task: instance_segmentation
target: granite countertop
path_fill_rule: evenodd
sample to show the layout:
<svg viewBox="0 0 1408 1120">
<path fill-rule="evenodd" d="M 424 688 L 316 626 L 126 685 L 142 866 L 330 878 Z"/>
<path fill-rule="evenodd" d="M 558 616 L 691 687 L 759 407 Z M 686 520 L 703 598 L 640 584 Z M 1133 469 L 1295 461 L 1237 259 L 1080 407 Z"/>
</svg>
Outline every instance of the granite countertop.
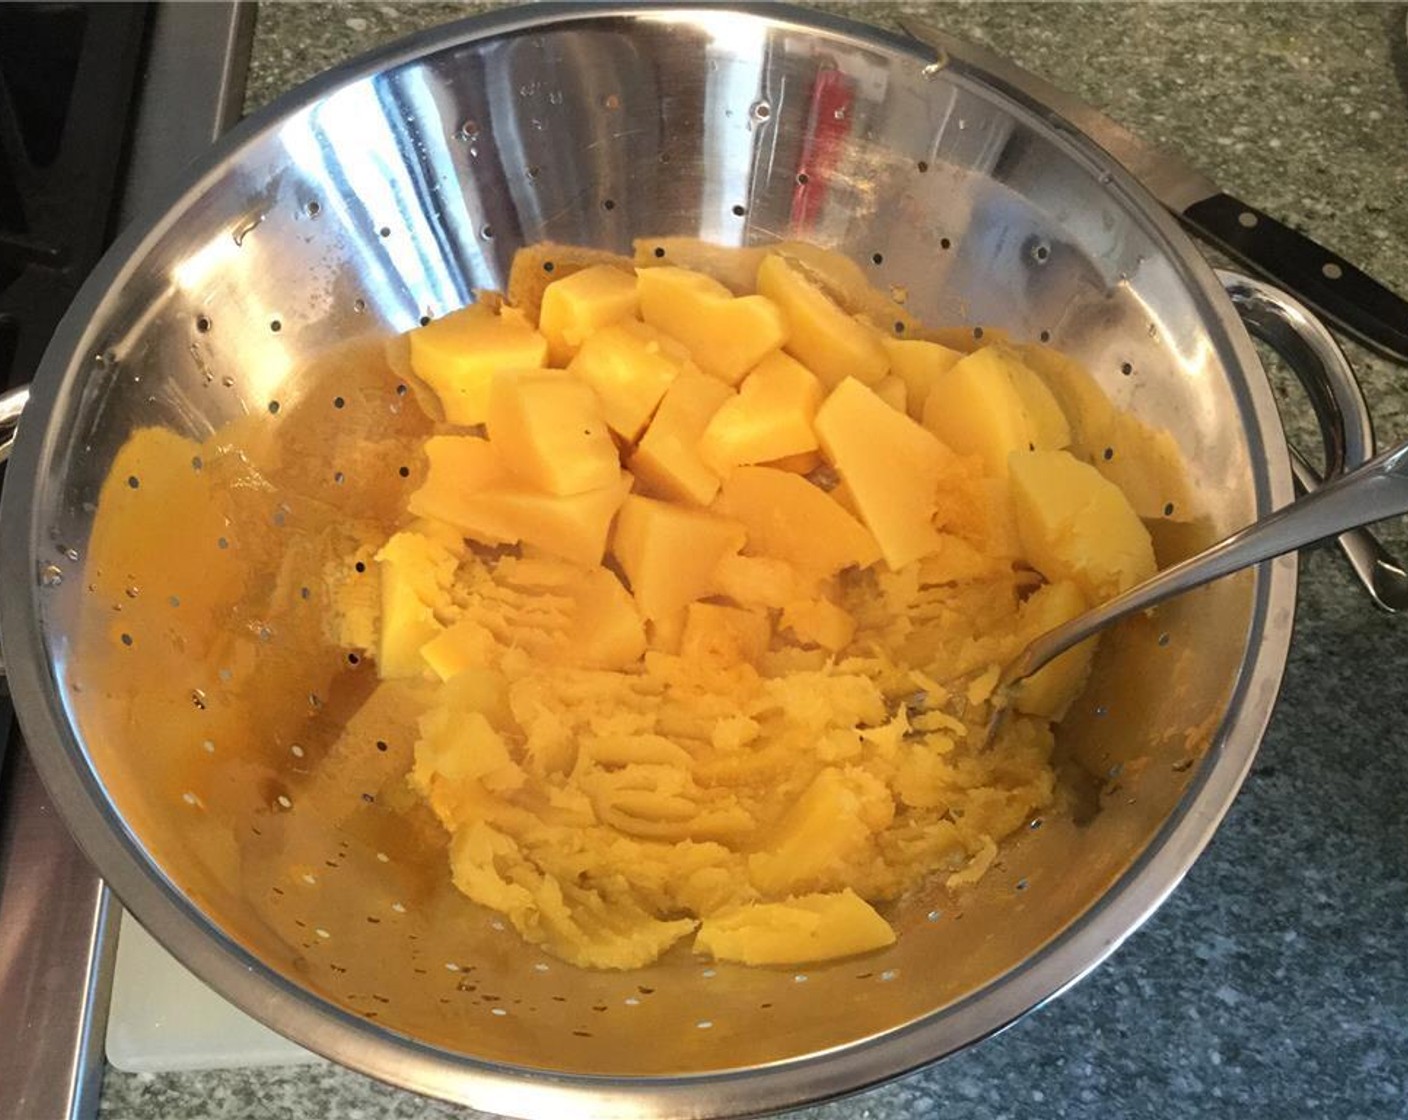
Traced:
<svg viewBox="0 0 1408 1120">
<path fill-rule="evenodd" d="M 1110 961 L 1066 995 L 1000 1036 L 927 1071 L 844 1102 L 803 1111 L 798 1117 L 1204 1117 L 1241 1115 L 1408 1116 L 1408 738 L 1401 725 L 1408 697 L 1408 620 L 1376 614 L 1336 554 L 1322 549 L 1304 560 L 1295 642 L 1278 708 L 1248 783 L 1206 852 L 1176 894 Z M 989 44 L 1104 108 L 1149 139 L 1179 146 L 1226 189 L 1309 232 L 1398 291 L 1408 291 L 1408 62 L 1402 7 L 1372 4 L 852 4 L 832 9 L 883 24 L 903 10 Z M 137 1077 L 109 1071 L 101 1103 L 104 1120 L 162 1117 L 445 1117 L 466 1115 L 331 1066 Z M 250 109 L 344 57 L 475 8 L 450 4 L 269 4 L 260 8 L 249 90 Z M 1408 374 L 1349 346 L 1384 440 L 1408 437 Z M 1384 536 L 1403 553 L 1408 535 L 1393 525 Z"/>
</svg>

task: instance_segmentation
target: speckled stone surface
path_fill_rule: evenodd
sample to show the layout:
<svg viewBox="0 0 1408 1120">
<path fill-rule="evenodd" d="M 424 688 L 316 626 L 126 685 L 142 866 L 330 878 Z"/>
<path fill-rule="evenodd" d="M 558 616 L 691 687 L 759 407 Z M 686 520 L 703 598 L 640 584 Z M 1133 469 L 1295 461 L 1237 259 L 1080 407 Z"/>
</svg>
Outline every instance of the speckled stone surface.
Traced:
<svg viewBox="0 0 1408 1120">
<path fill-rule="evenodd" d="M 1304 562 L 1295 643 L 1280 703 L 1253 772 L 1228 818 L 1179 891 L 1112 959 L 1068 994 L 1005 1033 L 935 1068 L 849 1100 L 797 1113 L 806 1118 L 1011 1117 L 1408 1117 L 1408 619 L 1376 615 L 1335 554 L 1321 550 Z M 881 24 L 904 10 L 983 41 L 1104 108 L 1143 135 L 1180 148 L 1234 193 L 1299 226 L 1400 291 L 1408 291 L 1408 66 L 1402 7 L 1385 5 L 1023 5 L 874 3 L 832 7 Z M 104 1120 L 467 1116 L 333 1067 L 145 1077 L 109 1073 L 101 1102 Z M 473 9 L 451 4 L 278 4 L 261 6 L 249 93 L 251 109 L 328 65 L 397 36 Z M 1408 437 L 1408 374 L 1352 347 L 1383 441 Z M 1385 537 L 1408 552 L 1402 526 L 1389 526 Z"/>
</svg>

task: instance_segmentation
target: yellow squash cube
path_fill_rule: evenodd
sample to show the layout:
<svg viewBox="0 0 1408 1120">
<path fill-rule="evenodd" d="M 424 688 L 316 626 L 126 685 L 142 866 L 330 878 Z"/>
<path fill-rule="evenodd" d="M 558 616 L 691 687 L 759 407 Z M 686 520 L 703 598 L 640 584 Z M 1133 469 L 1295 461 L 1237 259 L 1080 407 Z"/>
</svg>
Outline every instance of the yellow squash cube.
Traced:
<svg viewBox="0 0 1408 1120">
<path fill-rule="evenodd" d="M 608 265 L 594 265 L 550 283 L 543 292 L 538 326 L 548 345 L 548 362 L 562 368 L 575 357 L 584 341 L 597 330 L 619 321 L 634 318 L 638 309 L 639 299 L 634 274 Z"/>
<path fill-rule="evenodd" d="M 895 809 L 892 796 L 886 784 L 863 769 L 830 767 L 821 770 L 775 825 L 766 847 L 748 856 L 749 879 L 760 892 L 774 897 L 811 891 L 843 888 L 850 881 L 854 881 L 875 858 L 873 836 L 892 822 Z"/>
<path fill-rule="evenodd" d="M 1013 698 L 1013 705 L 1017 711 L 1058 722 L 1082 690 L 1088 678 L 1098 639 L 1091 638 L 1061 655 L 1036 673 L 1020 682 Z M 1078 616 L 1088 608 L 1087 600 L 1076 584 L 1069 580 L 1038 587 L 1023 603 L 1019 611 L 1019 628 L 1028 641 Z"/>
<path fill-rule="evenodd" d="M 1032 432 L 1022 400 L 1013 384 L 1001 351 L 995 347 L 987 347 L 963 358 L 938 379 L 926 400 L 922 423 L 952 450 L 960 454 L 978 456 L 991 476 L 1006 479 L 1008 456 L 1014 451 L 1026 451 L 1033 446 Z"/>
<path fill-rule="evenodd" d="M 888 374 L 872 387 L 878 397 L 897 411 L 907 414 L 908 389 L 904 380 L 893 374 Z"/>
<path fill-rule="evenodd" d="M 813 893 L 776 902 L 753 903 L 709 915 L 702 921 L 694 943 L 694 952 L 711 955 L 715 959 L 757 966 L 818 962 L 867 952 L 894 944 L 895 933 L 886 921 L 865 901 L 848 888 L 836 893 Z"/>
<path fill-rule="evenodd" d="M 816 375 L 830 389 L 847 377 L 854 377 L 868 384 L 879 382 L 889 370 L 889 360 L 881 341 L 883 336 L 871 326 L 851 316 L 797 268 L 779 255 L 769 254 L 759 267 L 757 285 L 759 294 L 771 300 L 781 310 L 787 325 L 786 349 Z"/>
<path fill-rule="evenodd" d="M 1097 469 L 1121 489 L 1141 518 L 1189 521 L 1198 517 L 1199 502 L 1190 487 L 1187 466 L 1188 454 L 1166 429 L 1153 427 L 1129 411 L 1117 410 L 1088 371 L 1070 358 L 1043 346 L 1030 345 L 1019 348 L 1019 357 L 1051 390 L 1072 430 L 1072 442 L 1100 456 L 1093 461 Z M 1101 453 L 1107 446 L 1113 453 L 1108 461 Z M 1130 448 L 1138 447 L 1138 454 L 1128 454 Z"/>
<path fill-rule="evenodd" d="M 720 477 L 741 464 L 756 464 L 816 450 L 817 443 L 812 423 L 823 394 L 820 382 L 807 368 L 781 350 L 767 357 L 745 377 L 737 395 L 725 401 L 710 421 L 699 441 L 699 455 Z"/>
<path fill-rule="evenodd" d="M 640 436 L 672 382 L 683 371 L 699 372 L 682 346 L 652 327 L 634 320 L 605 326 L 587 338 L 567 370 L 591 387 L 599 398 L 603 415 L 609 427 L 627 442 L 633 442 Z"/>
<path fill-rule="evenodd" d="M 440 634 L 443 628 L 436 616 L 437 610 L 445 613 L 452 605 L 450 589 L 457 563 L 455 554 L 438 542 L 416 533 L 402 532 L 392 536 L 376 555 L 380 574 L 381 594 L 380 634 L 376 657 L 379 675 L 384 679 L 412 678 L 422 676 L 427 666 L 420 653 L 422 647 Z"/>
<path fill-rule="evenodd" d="M 908 330 L 915 322 L 902 305 L 896 302 L 890 293 L 878 290 L 867 270 L 842 252 L 807 242 L 787 240 L 772 246 L 770 251 L 783 257 L 849 313 L 863 315 L 869 322 L 888 325 L 901 321 Z"/>
<path fill-rule="evenodd" d="M 420 517 L 407 526 L 408 530 L 430 538 L 448 549 L 458 557 L 462 557 L 465 550 L 465 541 L 463 536 L 455 526 L 434 518 Z M 455 438 L 453 437 L 431 437 L 435 438 Z"/>
<path fill-rule="evenodd" d="M 850 614 L 825 598 L 789 602 L 782 612 L 780 626 L 791 631 L 802 644 L 814 645 L 835 653 L 849 645 L 855 634 L 856 622 Z"/>
<path fill-rule="evenodd" d="M 540 317 L 543 294 L 551 285 L 578 272 L 597 265 L 607 265 L 627 272 L 633 268 L 629 258 L 604 250 L 552 242 L 533 242 L 519 247 L 514 253 L 504 294 L 508 303 L 535 321 Z"/>
<path fill-rule="evenodd" d="M 413 372 L 434 390 L 450 423 L 468 426 L 483 423 L 487 418 L 490 380 L 500 370 L 535 369 L 547 362 L 548 343 L 522 313 L 506 306 L 500 312 L 476 303 L 408 333 L 410 361 Z"/>
<path fill-rule="evenodd" d="M 711 418 L 720 406 L 734 394 L 718 379 L 696 372 L 684 372 L 677 377 L 666 392 L 654 417 L 627 465 L 638 481 L 638 490 L 649 496 L 706 506 L 714 499 L 719 487 L 719 477 L 700 457 L 698 443 Z"/>
<path fill-rule="evenodd" d="M 935 550 L 939 539 L 931 520 L 936 508 L 936 488 L 954 456 L 935 436 L 908 417 L 885 404 L 873 391 L 851 377 L 840 383 L 817 413 L 815 427 L 824 452 L 841 475 L 863 519 L 891 568 L 899 568 Z"/>
<path fill-rule="evenodd" d="M 1015 452 L 1010 459 L 1012 492 L 1018 529 L 1026 560 L 1051 582 L 1072 580 L 1091 603 L 1100 603 L 1154 574 L 1156 567 L 1150 535 L 1122 492 L 1092 467 L 1064 451 Z"/>
<path fill-rule="evenodd" d="M 941 375 L 951 368 L 964 357 L 963 353 L 930 341 L 886 338 L 881 342 L 890 360 L 890 373 L 906 383 L 906 408 L 913 419 L 922 420 L 925 402 Z"/>
<path fill-rule="evenodd" d="M 701 273 L 719 281 L 737 295 L 754 294 L 757 270 L 762 258 L 769 250 L 762 246 L 726 246 L 692 237 L 671 236 L 656 238 L 638 238 L 633 242 L 634 260 L 637 268 L 678 267 Z"/>
<path fill-rule="evenodd" d="M 736 607 L 696 602 L 687 605 L 680 646 L 680 656 L 702 660 L 726 667 L 745 662 L 756 665 L 767 651 L 771 636 L 771 626 L 767 614 Z"/>
<path fill-rule="evenodd" d="M 415 765 L 410 780 L 420 788 L 429 790 L 437 783 L 476 783 L 493 792 L 506 792 L 522 787 L 527 775 L 512 759 L 507 743 L 482 712 L 458 710 L 447 705 L 438 705 L 424 716 L 419 724 L 421 735 L 415 746 Z"/>
<path fill-rule="evenodd" d="M 429 437 L 424 446 L 428 462 L 425 479 L 413 500 L 430 507 L 452 504 L 458 495 L 500 485 L 511 477 L 501 460 L 497 447 L 485 439 L 475 436 L 442 435 Z"/>
<path fill-rule="evenodd" d="M 466 527 L 467 518 L 460 507 L 471 497 L 486 490 L 512 485 L 512 477 L 501 462 L 497 447 L 485 439 L 474 436 L 433 436 L 425 442 L 428 467 L 422 486 L 412 493 L 408 501 L 408 511 L 419 518 L 448 525 L 459 531 Z"/>
<path fill-rule="evenodd" d="M 742 523 L 747 528 L 747 554 L 783 560 L 803 572 L 825 577 L 849 566 L 867 567 L 878 559 L 881 553 L 871 533 L 825 492 L 799 475 L 766 467 L 740 467 L 724 483 L 715 510 Z"/>
<path fill-rule="evenodd" d="M 968 354 L 937 379 L 925 405 L 923 423 L 957 453 L 978 455 L 993 478 L 1006 478 L 1008 456 L 1014 451 L 1059 449 L 1070 443 L 1070 428 L 1058 403 L 1044 382 L 1023 364 L 1015 352 L 996 344 Z"/>
<path fill-rule="evenodd" d="M 603 417 L 598 397 L 585 383 L 563 371 L 535 370 L 498 373 L 492 378 L 487 420 L 489 435 L 505 467 L 528 485 L 555 496 L 568 496 L 612 486 L 619 472 L 619 456 Z"/>
<path fill-rule="evenodd" d="M 663 620 L 709 592 L 713 572 L 724 555 L 740 550 L 746 537 L 743 526 L 736 521 L 702 511 L 632 495 L 622 506 L 614 532 L 612 551 L 628 579 L 636 602 L 646 619 Z"/>
<path fill-rule="evenodd" d="M 440 633 L 421 647 L 420 654 L 424 661 L 442 681 L 447 681 L 467 670 L 487 668 L 491 665 L 498 650 L 498 645 L 492 633 L 476 620 L 462 619 Z"/>
<path fill-rule="evenodd" d="M 409 507 L 414 515 L 434 517 L 457 527 L 465 536 L 485 544 L 522 543 L 543 549 L 552 555 L 587 567 L 601 562 L 612 520 L 631 487 L 631 475 L 619 471 L 609 486 L 566 496 L 556 496 L 526 487 L 510 480 L 482 490 L 421 489 L 411 496 Z"/>
<path fill-rule="evenodd" d="M 761 360 L 787 342 L 787 328 L 782 313 L 770 300 L 757 296 L 736 297 L 721 283 L 700 273 L 673 267 L 657 267 L 637 270 L 641 319 L 683 344 L 702 371 L 734 386 Z"/>
<path fill-rule="evenodd" d="M 430 608 L 416 596 L 407 581 L 393 568 L 383 568 L 381 584 L 381 624 L 376 656 L 378 674 L 383 680 L 420 677 L 426 667 L 419 650 L 444 630 Z"/>
<path fill-rule="evenodd" d="M 687 611 L 686 607 L 681 607 L 671 613 L 655 619 L 646 619 L 646 629 L 649 649 L 670 654 L 679 654 Z"/>
<path fill-rule="evenodd" d="M 742 605 L 781 608 L 808 594 L 815 585 L 815 580 L 803 577 L 794 566 L 783 560 L 771 557 L 728 554 L 721 559 L 713 574 L 710 593 L 729 598 Z"/>
<path fill-rule="evenodd" d="M 1021 362 L 1017 355 L 1009 353 L 1008 372 L 1026 414 L 1031 441 L 1036 450 L 1059 450 L 1069 446 L 1072 438 L 1071 428 L 1067 418 L 1051 390 L 1038 374 Z"/>
<path fill-rule="evenodd" d="M 627 669 L 636 663 L 647 649 L 643 621 L 631 595 L 614 573 L 604 568 L 597 567 L 587 571 L 571 590 L 575 605 L 568 645 L 570 659 L 576 664 L 596 669 Z"/>
</svg>

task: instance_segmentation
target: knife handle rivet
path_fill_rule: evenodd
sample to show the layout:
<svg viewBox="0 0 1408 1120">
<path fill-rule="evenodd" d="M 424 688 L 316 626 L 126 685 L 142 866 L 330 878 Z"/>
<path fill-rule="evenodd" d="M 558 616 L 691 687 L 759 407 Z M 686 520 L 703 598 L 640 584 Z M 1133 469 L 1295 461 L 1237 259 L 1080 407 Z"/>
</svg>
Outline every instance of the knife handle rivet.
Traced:
<svg viewBox="0 0 1408 1120">
<path fill-rule="evenodd" d="M 1333 261 L 1328 261 L 1322 267 L 1321 272 L 1327 279 L 1334 280 L 1340 279 L 1343 275 L 1343 271 L 1340 265 Z"/>
<path fill-rule="evenodd" d="M 1245 228 L 1249 229 L 1253 228 L 1257 225 L 1259 220 L 1256 214 L 1250 211 L 1243 211 L 1238 216 L 1238 223 Z"/>
</svg>

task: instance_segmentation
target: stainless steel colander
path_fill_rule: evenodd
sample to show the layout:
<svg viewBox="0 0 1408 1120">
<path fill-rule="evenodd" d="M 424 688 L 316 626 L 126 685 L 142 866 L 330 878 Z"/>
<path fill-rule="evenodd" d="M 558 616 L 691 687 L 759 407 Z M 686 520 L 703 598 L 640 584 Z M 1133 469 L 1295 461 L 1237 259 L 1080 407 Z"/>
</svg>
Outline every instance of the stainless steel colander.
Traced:
<svg viewBox="0 0 1408 1120">
<path fill-rule="evenodd" d="M 40 769 L 77 837 L 131 912 L 190 968 L 245 1010 L 310 1048 L 390 1082 L 511 1115 L 741 1115 L 835 1095 L 903 1072 L 990 1034 L 1069 985 L 1103 958 L 1163 900 L 1207 841 L 1249 766 L 1275 697 L 1289 640 L 1295 578 L 1293 557 L 1195 593 L 1117 631 L 1104 643 L 1089 690 L 1059 730 L 1060 808 L 1031 823 L 976 889 L 952 896 L 939 887 L 894 909 L 898 944 L 878 954 L 793 971 L 707 965 L 681 952 L 637 973 L 581 972 L 546 957 L 451 888 L 443 836 L 400 785 L 414 734 L 393 712 L 364 707 L 372 667 L 350 664 L 327 630 L 329 572 L 387 526 L 422 470 L 413 449 L 425 425 L 387 360 L 387 339 L 504 284 L 515 248 L 542 240 L 628 252 L 635 237 L 693 235 L 731 246 L 800 237 L 846 252 L 921 320 L 1045 342 L 1084 365 L 1115 404 L 1170 435 L 1187 463 L 1194 501 L 1150 513 L 1159 559 L 1167 564 L 1290 499 L 1286 447 L 1265 377 L 1224 287 L 1159 207 L 1087 140 L 972 69 L 880 32 L 783 8 L 565 8 L 502 13 L 425 33 L 324 75 L 240 127 L 202 163 L 166 214 L 121 238 L 75 303 L 37 376 L 3 497 L 0 620 L 14 696 Z M 120 453 L 133 431 L 152 425 L 172 436 L 140 462 Z M 1245 287 L 1237 297 L 1268 326 L 1281 305 Z M 1366 456 L 1365 425 L 1352 423 L 1345 459 Z"/>
</svg>

